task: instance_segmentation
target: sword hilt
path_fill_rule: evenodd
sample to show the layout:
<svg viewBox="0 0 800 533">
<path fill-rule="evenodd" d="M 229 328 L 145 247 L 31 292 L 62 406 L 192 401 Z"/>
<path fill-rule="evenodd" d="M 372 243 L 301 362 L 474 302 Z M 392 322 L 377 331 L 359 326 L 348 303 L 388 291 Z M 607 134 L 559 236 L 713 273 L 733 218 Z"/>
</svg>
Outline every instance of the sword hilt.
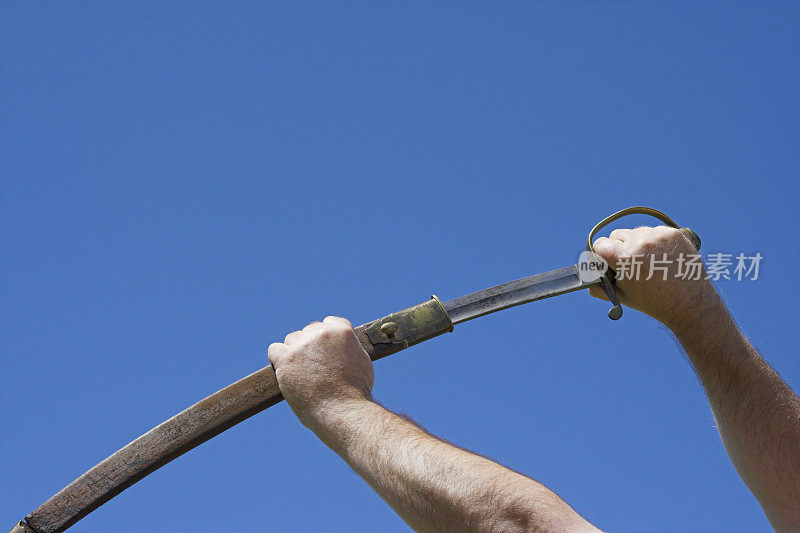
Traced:
<svg viewBox="0 0 800 533">
<path fill-rule="evenodd" d="M 623 209 L 603 219 L 592 228 L 587 239 L 586 250 L 593 255 L 597 255 L 594 251 L 592 240 L 598 231 L 612 222 L 627 215 L 640 214 L 652 216 L 663 222 L 668 226 L 679 229 L 684 236 L 690 241 L 698 252 L 701 246 L 701 241 L 698 235 L 691 229 L 687 227 L 680 227 L 677 223 L 664 213 L 649 207 L 636 206 Z M 614 286 L 616 275 L 615 271 L 610 266 L 600 279 L 600 285 L 613 306 L 608 313 L 609 319 L 618 320 L 622 316 L 623 310 L 615 291 Z"/>
</svg>

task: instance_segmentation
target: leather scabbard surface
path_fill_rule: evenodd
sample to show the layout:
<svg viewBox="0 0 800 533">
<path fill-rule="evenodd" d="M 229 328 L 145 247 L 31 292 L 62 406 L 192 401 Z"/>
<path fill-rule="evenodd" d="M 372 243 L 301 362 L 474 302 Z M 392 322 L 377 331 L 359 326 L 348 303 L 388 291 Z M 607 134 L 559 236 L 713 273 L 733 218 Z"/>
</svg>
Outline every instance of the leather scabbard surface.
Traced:
<svg viewBox="0 0 800 533">
<path fill-rule="evenodd" d="M 282 400 L 274 370 L 268 366 L 224 388 L 176 415 L 133 441 L 86 472 L 27 516 L 25 520 L 29 528 L 38 533 L 57 533 L 64 530 L 133 484 L 184 453 L 231 427 Z M 453 329 L 453 325 L 440 301 L 435 297 L 429 301 L 355 328 L 355 334 L 373 361 Z"/>
</svg>

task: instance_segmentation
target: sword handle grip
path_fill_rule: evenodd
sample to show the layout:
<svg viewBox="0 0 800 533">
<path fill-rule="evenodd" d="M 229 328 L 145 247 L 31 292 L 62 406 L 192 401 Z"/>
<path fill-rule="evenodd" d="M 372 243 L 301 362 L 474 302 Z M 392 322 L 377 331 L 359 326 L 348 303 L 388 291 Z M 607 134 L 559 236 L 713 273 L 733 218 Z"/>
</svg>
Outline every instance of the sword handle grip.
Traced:
<svg viewBox="0 0 800 533">
<path fill-rule="evenodd" d="M 598 231 L 612 222 L 617 220 L 625 216 L 635 214 L 642 214 L 652 216 L 663 222 L 668 226 L 679 229 L 684 236 L 690 241 L 698 252 L 701 246 L 701 239 L 693 230 L 687 227 L 681 227 L 673 220 L 663 212 L 647 207 L 637 206 L 627 208 L 619 211 L 603 219 L 592 228 L 587 239 L 586 247 L 586 251 L 596 256 L 592 243 L 592 240 Z M 622 307 L 617 297 L 614 287 L 615 273 L 613 269 L 609 267 L 604 276 L 601 277 L 600 282 L 602 288 L 613 305 L 612 309 L 608 313 L 609 318 L 613 320 L 617 320 L 622 317 L 623 312 Z"/>
</svg>

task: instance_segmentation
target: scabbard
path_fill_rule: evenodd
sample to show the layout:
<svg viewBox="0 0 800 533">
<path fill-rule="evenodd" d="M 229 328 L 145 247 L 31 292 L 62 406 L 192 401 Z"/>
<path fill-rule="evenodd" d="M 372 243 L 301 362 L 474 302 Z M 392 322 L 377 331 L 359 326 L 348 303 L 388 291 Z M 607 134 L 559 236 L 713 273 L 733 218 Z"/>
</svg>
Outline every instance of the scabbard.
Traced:
<svg viewBox="0 0 800 533">
<path fill-rule="evenodd" d="M 267 366 L 220 390 L 181 412 L 139 437 L 93 467 L 32 512 L 21 522 L 12 528 L 11 532 L 57 533 L 64 530 L 127 488 L 167 463 L 238 423 L 283 400 L 272 366 Z M 355 333 L 372 360 L 377 360 L 434 337 L 453 330 L 453 324 L 439 299 L 434 296 L 431 300 L 355 328 Z"/>
<path fill-rule="evenodd" d="M 208 397 L 171 418 L 133 441 L 89 470 L 28 515 L 25 522 L 20 522 L 12 528 L 11 533 L 56 533 L 64 530 L 101 505 L 155 470 L 223 431 L 282 400 L 274 370 L 269 365 Z M 606 293 L 615 306 L 608 315 L 617 320 L 622 314 L 610 274 L 588 279 L 582 278 L 578 264 L 538 274 L 465 295 L 442 304 L 435 295 L 431 300 L 355 328 L 357 338 L 372 360 L 377 360 L 434 337 L 453 330 L 454 323 L 460 323 L 510 307 L 583 289 L 602 284 Z M 662 212 L 646 207 L 632 207 L 618 212 L 604 219 L 592 229 L 587 240 L 587 250 L 593 253 L 592 239 L 596 232 L 607 224 L 629 214 L 643 214 L 654 216 L 671 227 L 680 227 Z M 700 243 L 698 235 L 687 228 L 679 228 L 699 251 Z"/>
</svg>

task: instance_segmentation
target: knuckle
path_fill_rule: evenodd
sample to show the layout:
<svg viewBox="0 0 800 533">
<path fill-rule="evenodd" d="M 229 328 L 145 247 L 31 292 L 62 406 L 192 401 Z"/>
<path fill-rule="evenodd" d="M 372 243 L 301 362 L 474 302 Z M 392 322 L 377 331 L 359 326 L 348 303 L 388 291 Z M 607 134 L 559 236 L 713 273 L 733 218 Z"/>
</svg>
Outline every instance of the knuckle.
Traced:
<svg viewBox="0 0 800 533">
<path fill-rule="evenodd" d="M 337 340 L 337 341 L 343 337 L 344 330 L 338 325 L 333 326 L 326 331 L 327 338 Z"/>
<path fill-rule="evenodd" d="M 349 321 L 340 317 L 334 316 L 330 316 L 325 319 L 324 325 L 325 324 L 327 330 L 334 332 L 340 332 L 351 328 Z"/>
<path fill-rule="evenodd" d="M 285 356 L 286 348 L 287 348 L 285 344 L 276 342 L 269 345 L 267 352 L 267 358 L 270 363 L 274 363 L 283 360 Z"/>
<path fill-rule="evenodd" d="M 303 328 L 303 331 L 308 331 L 312 330 L 322 323 L 315 321 L 314 321 L 310 323 Z"/>
<path fill-rule="evenodd" d="M 653 235 L 655 228 L 648 226 L 639 226 L 631 231 L 638 236 L 638 237 L 642 239 L 646 239 Z"/>
<path fill-rule="evenodd" d="M 336 331 L 341 332 L 346 332 L 353 328 L 352 327 L 350 323 L 343 319 L 341 319 L 336 323 L 335 327 Z"/>
<path fill-rule="evenodd" d="M 332 327 L 340 327 L 344 326 L 347 327 L 351 327 L 350 323 L 347 319 L 337 316 L 327 316 L 324 322 L 326 325 L 330 325 Z"/>
<path fill-rule="evenodd" d="M 669 227 L 664 227 L 664 234 L 668 239 L 673 240 L 681 236 L 682 236 L 682 232 L 677 228 Z"/>
<path fill-rule="evenodd" d="M 288 334 L 285 338 L 284 343 L 294 343 L 302 340 L 305 336 L 304 331 L 295 331 Z"/>
</svg>

